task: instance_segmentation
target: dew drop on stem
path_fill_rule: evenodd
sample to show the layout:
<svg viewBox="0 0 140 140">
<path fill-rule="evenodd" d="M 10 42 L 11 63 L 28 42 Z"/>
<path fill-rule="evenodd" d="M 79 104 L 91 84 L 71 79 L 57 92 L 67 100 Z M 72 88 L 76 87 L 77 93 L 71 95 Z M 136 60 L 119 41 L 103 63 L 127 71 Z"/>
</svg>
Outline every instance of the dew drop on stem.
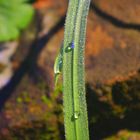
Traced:
<svg viewBox="0 0 140 140">
<path fill-rule="evenodd" d="M 78 119 L 80 115 L 80 112 L 76 111 L 75 111 L 74 115 L 74 119 Z"/>
</svg>

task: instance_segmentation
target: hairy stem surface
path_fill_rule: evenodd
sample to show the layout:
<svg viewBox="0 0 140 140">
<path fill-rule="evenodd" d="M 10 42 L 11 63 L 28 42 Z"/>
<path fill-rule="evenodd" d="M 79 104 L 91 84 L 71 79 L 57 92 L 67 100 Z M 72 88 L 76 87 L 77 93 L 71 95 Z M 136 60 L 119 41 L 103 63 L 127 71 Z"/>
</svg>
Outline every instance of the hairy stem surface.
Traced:
<svg viewBox="0 0 140 140">
<path fill-rule="evenodd" d="M 68 9 L 65 26 L 64 40 L 63 47 L 63 89 L 64 95 L 63 93 L 64 111 L 64 119 L 65 127 L 66 139 L 69 140 L 89 140 L 88 124 L 85 94 L 85 90 L 84 63 L 84 53 L 85 39 L 86 21 L 89 8 L 90 0 L 69 0 L 69 4 Z"/>
</svg>

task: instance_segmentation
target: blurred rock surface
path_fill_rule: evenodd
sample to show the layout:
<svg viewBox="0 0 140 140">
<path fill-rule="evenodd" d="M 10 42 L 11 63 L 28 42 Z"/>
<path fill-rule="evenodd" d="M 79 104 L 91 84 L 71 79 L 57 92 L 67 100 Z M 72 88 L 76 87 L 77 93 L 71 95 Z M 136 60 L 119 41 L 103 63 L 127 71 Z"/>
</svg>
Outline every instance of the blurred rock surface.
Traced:
<svg viewBox="0 0 140 140">
<path fill-rule="evenodd" d="M 99 140 L 111 134 L 110 131 L 115 132 L 124 127 L 129 129 L 134 128 L 139 130 L 140 123 L 139 119 L 140 101 L 139 91 L 140 77 L 139 71 L 140 67 L 140 32 L 139 34 L 140 26 L 140 19 L 138 18 L 140 13 L 140 4 L 139 0 L 131 1 L 133 0 L 116 0 L 118 1 L 110 0 L 111 1 L 103 0 L 93 0 L 88 19 L 87 28 L 86 51 L 85 61 L 86 67 L 87 103 L 88 101 L 89 121 L 91 130 L 91 139 L 95 138 L 95 139 Z M 59 140 L 62 139 L 63 130 L 62 103 L 61 84 L 59 85 L 57 90 L 54 92 L 54 81 L 53 66 L 56 55 L 58 53 L 63 37 L 63 25 L 48 39 L 50 35 L 46 37 L 47 42 L 42 47 L 36 56 L 37 57 L 29 57 L 28 65 L 23 70 L 25 73 L 7 101 L 4 108 L 1 116 L 1 120 L 5 120 L 1 126 L 1 130 L 5 133 L 8 131 L 4 129 L 9 127 L 17 135 L 16 130 L 20 129 L 19 136 L 21 136 L 30 129 L 35 133 L 38 133 L 31 128 L 35 125 L 36 128 L 43 128 L 44 125 L 39 126 L 38 121 L 44 122 L 44 119 L 47 123 L 49 125 L 45 127 L 48 133 L 50 132 L 55 133 L 55 137 Z M 51 2 L 47 0 L 43 0 L 46 1 L 46 5 L 35 5 L 37 9 L 37 24 L 33 25 L 34 30 L 33 35 L 35 39 L 36 43 L 32 45 L 32 41 L 27 39 L 30 34 L 28 30 L 24 32 L 20 40 L 20 46 L 17 50 L 12 59 L 12 66 L 15 71 L 19 68 L 24 60 L 32 50 L 31 46 L 37 47 L 42 45 L 37 41 L 47 35 L 65 15 L 67 4 L 64 0 L 60 1 L 54 0 Z M 95 131 L 96 136 L 92 136 L 92 131 Z M 40 129 L 37 129 L 39 134 L 41 134 Z M 47 130 L 47 129 L 52 126 L 51 130 Z M 52 140 L 51 136 L 48 140 Z M 26 71 L 26 68 L 30 69 Z"/>
</svg>

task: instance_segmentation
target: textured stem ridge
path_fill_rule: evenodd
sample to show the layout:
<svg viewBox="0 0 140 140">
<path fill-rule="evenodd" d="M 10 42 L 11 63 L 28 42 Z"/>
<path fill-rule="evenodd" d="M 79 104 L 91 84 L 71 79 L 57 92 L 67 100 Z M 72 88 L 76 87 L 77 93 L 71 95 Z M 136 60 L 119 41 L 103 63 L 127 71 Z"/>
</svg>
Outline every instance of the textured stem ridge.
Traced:
<svg viewBox="0 0 140 140">
<path fill-rule="evenodd" d="M 69 4 L 68 9 L 65 26 L 64 40 L 63 47 L 63 71 L 62 69 L 63 75 L 63 89 L 64 95 L 63 93 L 64 114 L 64 119 L 65 129 L 66 139 L 69 140 L 89 140 L 88 124 L 85 94 L 84 65 L 84 49 L 85 43 L 86 25 L 86 21 L 89 8 L 90 0 L 69 0 Z"/>
</svg>

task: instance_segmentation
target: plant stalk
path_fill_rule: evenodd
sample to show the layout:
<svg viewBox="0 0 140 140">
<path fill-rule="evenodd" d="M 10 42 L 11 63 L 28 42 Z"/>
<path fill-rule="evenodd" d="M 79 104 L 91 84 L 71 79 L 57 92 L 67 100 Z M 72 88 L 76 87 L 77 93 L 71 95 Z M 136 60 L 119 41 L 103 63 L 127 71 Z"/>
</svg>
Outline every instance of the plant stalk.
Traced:
<svg viewBox="0 0 140 140">
<path fill-rule="evenodd" d="M 69 140 L 89 140 L 88 123 L 87 114 L 87 110 L 85 94 L 85 79 L 84 72 L 85 74 L 84 61 L 84 55 L 85 41 L 86 27 L 87 15 L 89 10 L 90 0 L 69 0 L 69 4 L 68 9 L 65 26 L 64 38 L 63 49 L 63 70 L 62 68 L 63 76 L 63 93 L 64 117 L 65 131 L 66 139 Z"/>
</svg>

